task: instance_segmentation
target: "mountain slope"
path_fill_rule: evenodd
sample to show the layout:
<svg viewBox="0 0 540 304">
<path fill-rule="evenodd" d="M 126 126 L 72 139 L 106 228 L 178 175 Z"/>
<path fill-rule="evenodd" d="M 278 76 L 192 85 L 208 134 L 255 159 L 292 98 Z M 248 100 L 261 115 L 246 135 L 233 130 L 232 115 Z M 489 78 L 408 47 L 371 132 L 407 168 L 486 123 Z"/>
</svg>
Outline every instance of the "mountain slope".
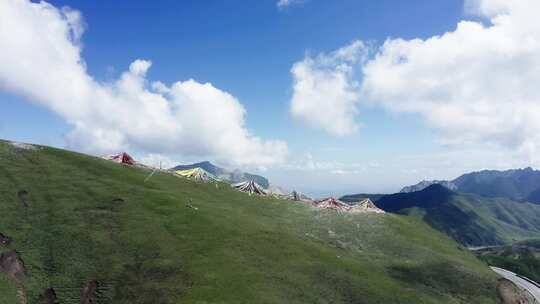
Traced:
<svg viewBox="0 0 540 304">
<path fill-rule="evenodd" d="M 540 204 L 540 188 L 538 189 L 533 191 L 528 194 L 527 197 L 524 198 L 524 201 L 530 202 L 538 204 Z"/>
<path fill-rule="evenodd" d="M 423 181 L 418 184 L 404 187 L 400 192 L 411 192 L 420 191 L 433 184 L 440 184 L 451 190 L 466 193 L 470 193 L 492 198 L 499 197 L 507 198 L 516 201 L 525 201 L 540 204 L 540 171 L 530 168 L 508 170 L 504 171 L 490 170 L 486 170 L 464 174 L 451 181 Z"/>
<path fill-rule="evenodd" d="M 451 191 L 441 185 L 435 184 L 421 191 L 409 193 L 401 193 L 384 196 L 377 201 L 378 207 L 386 211 L 419 216 L 433 227 L 451 236 L 458 241 L 466 245 L 477 246 L 509 243 L 515 240 L 533 238 L 540 233 L 540 206 L 532 204 L 515 202 L 504 198 L 491 199 L 469 194 L 462 194 Z"/>
<path fill-rule="evenodd" d="M 514 200 L 524 200 L 532 192 L 540 188 L 540 171 L 529 168 L 519 169 L 503 171 L 487 170 L 465 174 L 452 181 L 458 187 L 458 191 L 468 193 L 472 193 L 488 197 L 505 197 Z"/>
<path fill-rule="evenodd" d="M 159 172 L 144 182 L 150 171 L 116 164 L 92 157 L 45 147 L 34 150 L 21 149 L 0 141 L 0 232 L 12 240 L 8 245 L 0 244 L 0 254 L 17 253 L 26 269 L 22 283 L 16 284 L 9 275 L 0 272 L 0 304 L 17 304 L 17 293 L 32 303 L 49 288 L 53 288 L 60 304 L 81 303 L 82 288 L 100 303 L 130 304 L 145 303 L 496 303 L 495 290 L 496 276 L 470 253 L 459 249 L 455 242 L 416 219 L 397 215 L 344 215 L 315 209 L 303 204 L 269 198 L 248 196 L 227 186 L 198 183 Z"/>
<path fill-rule="evenodd" d="M 195 168 L 199 167 L 211 173 L 216 176 L 233 183 L 243 182 L 245 181 L 252 180 L 267 190 L 270 185 L 268 179 L 262 176 L 244 172 L 237 170 L 233 171 L 229 171 L 223 168 L 217 166 L 207 161 L 197 163 L 188 165 L 179 165 L 173 168 L 173 170 L 186 170 Z"/>
</svg>

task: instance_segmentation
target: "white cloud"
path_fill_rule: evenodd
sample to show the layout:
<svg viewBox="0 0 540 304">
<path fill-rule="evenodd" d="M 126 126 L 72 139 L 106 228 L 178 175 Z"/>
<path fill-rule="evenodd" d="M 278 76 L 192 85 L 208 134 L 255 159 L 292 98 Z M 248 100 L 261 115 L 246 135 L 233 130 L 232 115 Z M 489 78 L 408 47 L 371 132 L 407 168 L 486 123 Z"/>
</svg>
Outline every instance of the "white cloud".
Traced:
<svg viewBox="0 0 540 304">
<path fill-rule="evenodd" d="M 355 122 L 356 106 L 359 99 L 359 85 L 355 78 L 355 73 L 367 53 L 367 49 L 362 42 L 356 41 L 329 54 L 322 53 L 315 57 L 308 55 L 301 61 L 294 64 L 291 70 L 294 80 L 293 93 L 290 110 L 294 117 L 313 127 L 322 129 L 334 135 L 342 136 L 351 134 L 358 130 L 359 125 Z"/>
<path fill-rule="evenodd" d="M 540 81 L 540 20 L 536 14 L 540 9 L 540 2 L 535 0 L 476 0 L 467 2 L 467 8 L 489 20 L 489 24 L 485 25 L 479 22 L 461 21 L 454 31 L 422 40 L 388 39 L 372 60 L 368 61 L 363 69 L 362 97 L 366 102 L 381 106 L 393 112 L 419 113 L 429 124 L 443 131 L 443 142 L 452 144 L 475 143 L 495 143 L 525 153 L 533 162 L 540 164 L 540 159 L 537 155 L 540 145 L 540 91 L 537 86 Z"/>
<path fill-rule="evenodd" d="M 116 80 L 106 83 L 97 82 L 87 73 L 84 61 L 81 57 L 80 39 L 85 28 L 80 12 L 68 8 L 58 9 L 46 2 L 34 3 L 18 0 L 2 0 L 0 4 L 0 45 L 7 46 L 0 50 L 0 88 L 19 95 L 58 114 L 75 128 L 66 136 L 70 146 L 86 151 L 100 153 L 128 149 L 134 149 L 150 153 L 195 155 L 240 165 L 271 165 L 283 161 L 287 152 L 286 143 L 279 141 L 263 140 L 249 133 L 245 126 L 245 109 L 235 97 L 209 83 L 199 83 L 194 80 L 180 81 L 168 86 L 158 81 L 149 87 L 146 73 L 153 63 L 145 60 L 137 60 Z"/>
<path fill-rule="evenodd" d="M 284 169 L 289 169 L 307 171 L 326 171 L 335 169 L 339 169 L 343 167 L 343 163 L 336 161 L 324 161 L 316 160 L 311 153 L 306 153 L 299 158 L 294 160 L 283 166 Z"/>
<path fill-rule="evenodd" d="M 283 9 L 295 4 L 297 4 L 304 1 L 305 0 L 279 0 L 277 3 L 277 7 L 281 9 Z"/>
<path fill-rule="evenodd" d="M 490 18 L 502 14 L 507 14 L 510 10 L 512 6 L 516 5 L 517 1 L 513 0 L 487 0 L 489 1 L 481 0 L 465 0 L 465 9 L 468 13 L 475 14 L 479 16 L 484 16 Z"/>
<path fill-rule="evenodd" d="M 277 2 L 277 6 L 280 8 L 286 7 L 290 5 L 291 4 L 291 0 L 280 0 Z"/>
<path fill-rule="evenodd" d="M 156 168 L 168 169 L 173 167 L 179 164 L 179 162 L 172 159 L 166 155 L 150 153 L 140 158 L 138 161 L 148 166 Z"/>
<path fill-rule="evenodd" d="M 494 144 L 519 152 L 535 164 L 540 165 L 540 89 L 540 19 L 537 14 L 540 9 L 540 0 L 466 0 L 466 10 L 481 17 L 482 21 L 460 21 L 455 30 L 425 39 L 389 39 L 379 48 L 369 54 L 369 59 L 362 60 L 366 50 L 359 41 L 354 43 L 359 46 L 352 56 L 340 55 L 340 50 L 329 55 L 323 54 L 315 58 L 308 56 L 293 66 L 294 90 L 291 109 L 294 116 L 336 135 L 349 134 L 356 130 L 359 122 L 355 118 L 358 108 L 358 99 L 367 105 L 385 108 L 389 111 L 400 113 L 415 113 L 424 118 L 428 125 L 440 130 L 440 142 L 447 145 L 478 144 Z M 361 63 L 357 68 L 356 61 Z"/>
</svg>

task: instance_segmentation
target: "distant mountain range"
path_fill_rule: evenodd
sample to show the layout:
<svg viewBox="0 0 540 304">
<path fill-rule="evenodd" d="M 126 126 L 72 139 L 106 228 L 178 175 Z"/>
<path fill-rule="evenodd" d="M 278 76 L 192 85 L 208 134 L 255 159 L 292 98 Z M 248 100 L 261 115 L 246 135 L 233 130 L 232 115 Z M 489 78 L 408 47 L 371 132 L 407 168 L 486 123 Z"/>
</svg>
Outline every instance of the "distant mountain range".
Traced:
<svg viewBox="0 0 540 304">
<path fill-rule="evenodd" d="M 502 171 L 490 170 L 468 173 L 450 181 L 441 180 L 423 181 L 415 185 L 404 187 L 399 193 L 387 195 L 373 194 L 362 194 L 346 195 L 340 199 L 348 202 L 352 202 L 369 197 L 377 206 L 385 211 L 419 217 L 433 227 L 447 234 L 463 244 L 470 246 L 509 244 L 514 242 L 531 238 L 537 238 L 540 234 L 540 171 L 529 168 Z"/>
<path fill-rule="evenodd" d="M 441 185 L 450 190 L 456 191 L 457 187 L 454 183 L 450 181 L 440 180 L 436 180 L 428 181 L 424 180 L 415 185 L 407 186 L 402 189 L 401 189 L 400 193 L 408 193 L 413 192 L 420 191 L 432 185 L 437 184 Z"/>
<path fill-rule="evenodd" d="M 540 200 L 534 198 L 534 193 L 539 191 L 540 187 L 540 171 L 530 168 L 501 171 L 491 170 L 487 170 L 465 174 L 452 181 L 457 187 L 459 192 L 473 193 L 488 197 L 505 197 L 514 200 L 523 201 L 533 197 L 535 203 L 540 203 Z"/>
<path fill-rule="evenodd" d="M 538 237 L 540 233 L 540 205 L 513 201 L 507 198 L 488 198 L 473 194 L 466 194 L 454 192 L 439 184 L 433 184 L 420 191 L 387 195 L 383 196 L 376 201 L 377 206 L 385 211 L 421 217 L 430 226 L 449 235 L 461 243 L 470 246 L 494 245 L 499 244 L 508 244 L 515 241 Z"/>
<path fill-rule="evenodd" d="M 254 174 L 243 172 L 239 170 L 230 171 L 226 169 L 217 166 L 208 161 L 201 162 L 187 165 L 179 165 L 171 169 L 174 170 L 186 170 L 195 168 L 199 167 L 220 178 L 228 181 L 232 183 L 244 182 L 245 181 L 252 180 L 264 188 L 268 189 L 270 185 L 268 179 L 262 176 Z"/>
<path fill-rule="evenodd" d="M 492 198 L 499 197 L 506 198 L 517 201 L 525 201 L 540 204 L 540 171 L 530 168 L 508 170 L 504 171 L 490 170 L 486 170 L 465 174 L 451 181 L 423 181 L 415 185 L 405 187 L 399 192 L 406 193 L 420 191 L 433 184 L 439 184 L 451 190 L 464 193 L 470 193 Z"/>
</svg>

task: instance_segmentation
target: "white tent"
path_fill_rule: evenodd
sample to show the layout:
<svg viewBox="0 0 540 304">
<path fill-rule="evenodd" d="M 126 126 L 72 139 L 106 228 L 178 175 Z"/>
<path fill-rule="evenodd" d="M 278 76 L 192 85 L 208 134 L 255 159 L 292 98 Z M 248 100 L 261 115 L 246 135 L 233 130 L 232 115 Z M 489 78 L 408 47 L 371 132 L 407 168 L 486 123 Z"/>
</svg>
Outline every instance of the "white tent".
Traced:
<svg viewBox="0 0 540 304">
<path fill-rule="evenodd" d="M 329 209 L 343 212 L 347 212 L 351 207 L 347 204 L 340 201 L 332 197 L 331 197 L 316 202 L 315 206 L 322 209 Z"/>
<path fill-rule="evenodd" d="M 231 185 L 237 190 L 251 194 L 263 195 L 267 195 L 267 192 L 259 185 L 255 182 L 251 180 L 250 181 L 242 182 L 237 184 Z"/>
<path fill-rule="evenodd" d="M 379 208 L 368 198 L 366 198 L 350 208 L 348 212 L 355 213 L 384 213 L 386 212 Z"/>
</svg>

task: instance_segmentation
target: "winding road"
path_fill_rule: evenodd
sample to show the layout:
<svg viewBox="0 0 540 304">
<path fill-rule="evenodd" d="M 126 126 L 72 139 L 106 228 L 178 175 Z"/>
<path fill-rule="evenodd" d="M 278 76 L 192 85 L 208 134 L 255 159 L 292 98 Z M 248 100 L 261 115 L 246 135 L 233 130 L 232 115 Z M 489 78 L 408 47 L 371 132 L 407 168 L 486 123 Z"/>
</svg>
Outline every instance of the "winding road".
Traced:
<svg viewBox="0 0 540 304">
<path fill-rule="evenodd" d="M 493 271 L 497 273 L 503 277 L 511 281 L 518 286 L 526 290 L 535 298 L 536 302 L 540 303 L 540 284 L 537 283 L 524 277 L 522 277 L 510 271 L 501 268 L 495 267 L 490 267 Z"/>
</svg>

